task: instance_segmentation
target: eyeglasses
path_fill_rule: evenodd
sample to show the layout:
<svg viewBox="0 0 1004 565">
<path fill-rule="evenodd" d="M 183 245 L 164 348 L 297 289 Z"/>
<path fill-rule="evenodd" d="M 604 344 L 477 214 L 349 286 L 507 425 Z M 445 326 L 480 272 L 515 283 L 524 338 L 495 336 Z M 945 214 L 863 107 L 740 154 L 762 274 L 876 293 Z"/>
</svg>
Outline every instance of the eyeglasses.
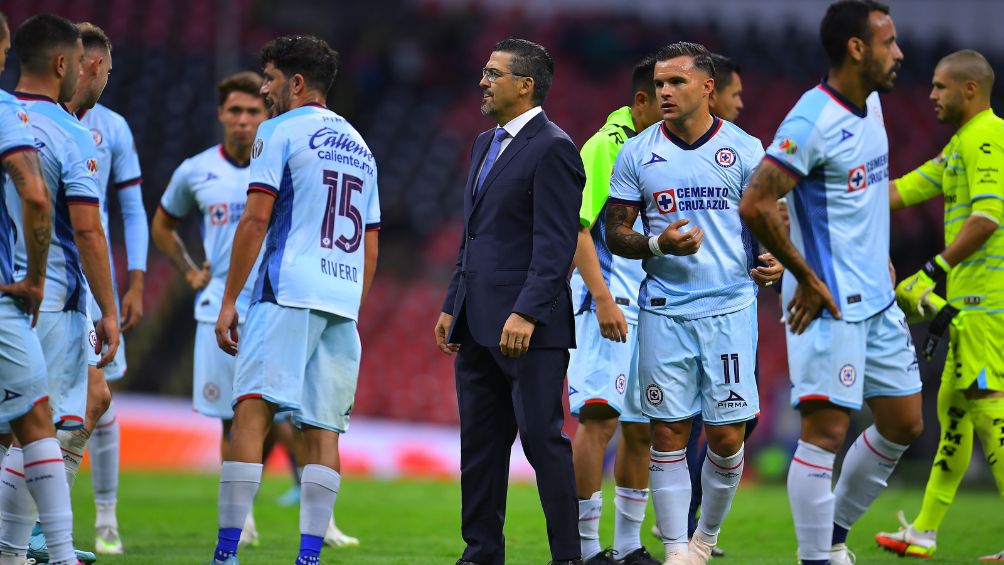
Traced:
<svg viewBox="0 0 1004 565">
<path fill-rule="evenodd" d="M 528 75 L 522 75 L 510 72 L 505 72 L 492 68 L 486 68 L 488 67 L 482 69 L 482 74 L 483 78 L 487 79 L 490 83 L 494 84 L 497 80 L 503 76 L 507 75 L 511 75 L 515 77 L 525 77 Z"/>
</svg>

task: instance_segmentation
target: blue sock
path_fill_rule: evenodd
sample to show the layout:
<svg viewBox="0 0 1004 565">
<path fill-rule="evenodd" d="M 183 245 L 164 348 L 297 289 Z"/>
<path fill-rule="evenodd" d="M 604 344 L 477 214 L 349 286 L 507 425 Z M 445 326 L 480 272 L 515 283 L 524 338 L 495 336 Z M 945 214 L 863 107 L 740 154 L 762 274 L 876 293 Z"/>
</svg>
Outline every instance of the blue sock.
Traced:
<svg viewBox="0 0 1004 565">
<path fill-rule="evenodd" d="M 835 544 L 845 543 L 850 529 L 845 528 L 834 523 L 833 526 L 832 540 L 832 544 L 837 545 Z"/>
<path fill-rule="evenodd" d="M 801 560 L 801 565 L 829 565 L 830 561 L 828 560 Z"/>
<path fill-rule="evenodd" d="M 323 543 L 323 537 L 305 534 L 301 534 L 301 544 L 298 557 L 294 565 L 318 565 L 319 561 L 319 556 Z"/>
<path fill-rule="evenodd" d="M 224 561 L 231 556 L 236 555 L 241 532 L 241 528 L 219 528 L 218 541 L 214 559 L 218 561 Z"/>
</svg>

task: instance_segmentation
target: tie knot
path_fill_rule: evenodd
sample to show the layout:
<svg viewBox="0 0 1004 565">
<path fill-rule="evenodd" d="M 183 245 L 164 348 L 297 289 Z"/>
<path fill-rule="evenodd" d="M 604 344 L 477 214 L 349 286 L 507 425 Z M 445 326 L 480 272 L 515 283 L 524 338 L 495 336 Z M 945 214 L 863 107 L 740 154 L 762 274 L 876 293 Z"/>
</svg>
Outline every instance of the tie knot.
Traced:
<svg viewBox="0 0 1004 565">
<path fill-rule="evenodd" d="M 498 127 L 495 132 L 494 139 L 496 142 L 500 142 L 508 136 L 508 132 L 504 128 Z"/>
</svg>

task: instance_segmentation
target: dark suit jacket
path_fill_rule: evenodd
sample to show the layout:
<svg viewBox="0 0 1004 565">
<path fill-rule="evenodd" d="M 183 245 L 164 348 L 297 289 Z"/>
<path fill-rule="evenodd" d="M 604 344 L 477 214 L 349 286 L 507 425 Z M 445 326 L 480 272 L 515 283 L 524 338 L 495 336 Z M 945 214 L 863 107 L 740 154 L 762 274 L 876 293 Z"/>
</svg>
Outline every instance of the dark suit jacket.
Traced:
<svg viewBox="0 0 1004 565">
<path fill-rule="evenodd" d="M 505 321 L 512 312 L 525 314 L 538 322 L 530 341 L 530 348 L 569 348 L 575 346 L 573 312 L 567 277 L 576 247 L 581 199 L 585 178 L 584 168 L 577 148 L 568 136 L 541 112 L 523 127 L 498 158 L 475 198 L 473 188 L 494 134 L 494 129 L 481 133 L 473 144 L 470 171 L 464 189 L 464 209 L 465 225 L 455 270 L 442 309 L 455 317 L 449 337 L 452 341 L 462 311 L 471 337 L 482 346 L 497 348 Z"/>
</svg>

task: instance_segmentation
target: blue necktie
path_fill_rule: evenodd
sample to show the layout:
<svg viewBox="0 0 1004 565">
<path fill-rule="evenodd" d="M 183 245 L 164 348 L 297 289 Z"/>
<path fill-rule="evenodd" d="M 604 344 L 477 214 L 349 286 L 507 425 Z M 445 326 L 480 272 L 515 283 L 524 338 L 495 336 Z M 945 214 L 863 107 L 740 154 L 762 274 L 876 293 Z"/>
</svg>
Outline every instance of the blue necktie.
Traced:
<svg viewBox="0 0 1004 565">
<path fill-rule="evenodd" d="M 508 134 L 505 129 L 499 127 L 496 130 L 492 141 L 478 177 L 474 191 L 474 195 L 477 196 L 479 190 L 488 175 L 500 152 L 502 140 L 506 138 Z"/>
</svg>

